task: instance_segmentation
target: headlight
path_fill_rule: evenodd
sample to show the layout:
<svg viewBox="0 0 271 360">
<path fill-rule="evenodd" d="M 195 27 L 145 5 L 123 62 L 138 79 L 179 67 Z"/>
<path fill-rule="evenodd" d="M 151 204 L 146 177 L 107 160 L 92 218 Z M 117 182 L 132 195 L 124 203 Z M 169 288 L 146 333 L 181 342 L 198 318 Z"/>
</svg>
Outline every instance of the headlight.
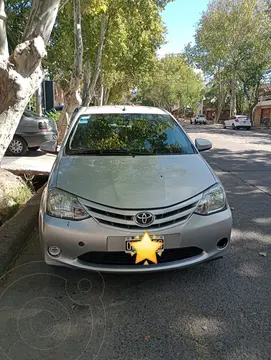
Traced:
<svg viewBox="0 0 271 360">
<path fill-rule="evenodd" d="M 199 214 L 200 215 L 206 215 L 214 213 L 224 209 L 226 206 L 226 197 L 225 192 L 221 185 L 217 184 L 211 188 L 205 192 L 204 191 L 203 196 L 198 205 L 195 211 L 195 213 Z"/>
<path fill-rule="evenodd" d="M 55 188 L 50 190 L 49 189 L 47 200 L 47 214 L 55 217 L 73 220 L 82 220 L 91 216 L 86 212 L 77 199 L 77 197 L 59 189 Z"/>
</svg>

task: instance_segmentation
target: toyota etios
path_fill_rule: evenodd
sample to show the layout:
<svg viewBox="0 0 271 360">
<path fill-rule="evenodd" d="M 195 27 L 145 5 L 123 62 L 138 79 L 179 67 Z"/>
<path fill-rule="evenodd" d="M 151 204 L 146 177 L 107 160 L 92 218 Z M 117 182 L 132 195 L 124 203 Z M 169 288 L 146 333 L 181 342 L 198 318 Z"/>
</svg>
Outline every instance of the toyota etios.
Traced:
<svg viewBox="0 0 271 360">
<path fill-rule="evenodd" d="M 46 263 L 60 266 L 65 265 L 82 269 L 109 272 L 148 272 L 181 268 L 222 257 L 229 247 L 232 224 L 232 217 L 223 186 L 212 170 L 199 153 L 211 148 L 212 144 L 208 140 L 196 139 L 194 145 L 183 129 L 169 112 L 157 108 L 134 106 L 105 106 L 101 107 L 82 108 L 77 112 L 59 151 L 48 182 L 42 196 L 39 217 L 39 229 L 42 249 Z M 42 145 L 42 150 L 51 153 L 56 153 L 57 149 L 55 142 L 47 142 Z"/>
</svg>

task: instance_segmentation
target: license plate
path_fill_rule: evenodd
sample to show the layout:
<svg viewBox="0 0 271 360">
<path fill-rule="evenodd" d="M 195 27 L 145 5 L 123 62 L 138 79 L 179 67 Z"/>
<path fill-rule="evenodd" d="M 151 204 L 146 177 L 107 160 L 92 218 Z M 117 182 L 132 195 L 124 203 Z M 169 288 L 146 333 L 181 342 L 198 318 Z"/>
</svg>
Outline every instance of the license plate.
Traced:
<svg viewBox="0 0 271 360">
<path fill-rule="evenodd" d="M 141 241 L 141 240 L 143 236 L 139 237 L 139 238 L 135 236 L 133 237 L 126 237 L 125 240 L 125 251 L 126 253 L 130 253 L 132 251 L 136 251 L 131 247 L 130 242 L 136 242 Z M 149 235 L 153 242 L 154 241 L 159 242 L 161 243 L 161 247 L 156 251 L 163 251 L 164 249 L 164 236 L 161 236 Z"/>
</svg>

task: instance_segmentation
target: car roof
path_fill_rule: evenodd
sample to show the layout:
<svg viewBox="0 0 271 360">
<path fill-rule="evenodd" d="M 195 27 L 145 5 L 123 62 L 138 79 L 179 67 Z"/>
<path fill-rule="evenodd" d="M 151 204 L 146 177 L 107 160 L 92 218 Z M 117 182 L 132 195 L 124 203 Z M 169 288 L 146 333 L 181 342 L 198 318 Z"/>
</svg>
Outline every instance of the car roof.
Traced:
<svg viewBox="0 0 271 360">
<path fill-rule="evenodd" d="M 248 117 L 248 115 L 236 115 L 236 117 Z"/>
<path fill-rule="evenodd" d="M 100 106 L 86 107 L 82 107 L 79 111 L 81 115 L 84 114 L 110 114 L 114 113 L 119 114 L 119 113 L 140 114 L 151 114 L 164 115 L 169 113 L 166 110 L 154 107 L 141 106 L 121 105 L 116 105 L 114 106 Z"/>
</svg>

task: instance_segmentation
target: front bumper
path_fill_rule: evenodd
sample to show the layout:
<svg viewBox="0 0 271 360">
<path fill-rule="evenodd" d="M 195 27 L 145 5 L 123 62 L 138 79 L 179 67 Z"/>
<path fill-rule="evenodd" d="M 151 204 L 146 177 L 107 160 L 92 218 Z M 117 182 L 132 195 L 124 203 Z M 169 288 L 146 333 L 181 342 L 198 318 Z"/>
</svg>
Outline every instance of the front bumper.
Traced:
<svg viewBox="0 0 271 360">
<path fill-rule="evenodd" d="M 144 234 L 144 229 L 140 233 L 137 231 L 118 229 L 98 223 L 92 218 L 80 221 L 71 221 L 52 217 L 47 215 L 44 210 L 44 202 L 42 199 L 39 216 L 39 230 L 41 245 L 44 255 L 45 262 L 51 265 L 62 266 L 66 266 L 88 270 L 104 272 L 122 272 L 129 273 L 148 272 L 179 269 L 221 257 L 228 251 L 232 226 L 232 216 L 229 208 L 224 211 L 208 216 L 201 216 L 194 214 L 184 223 L 153 231 L 149 231 L 150 235 L 160 235 L 165 237 L 164 248 L 174 253 L 174 249 L 184 249 L 194 247 L 202 250 L 201 253 L 194 256 L 174 261 L 162 262 L 157 264 L 147 265 L 126 265 L 116 264 L 112 265 L 86 262 L 79 259 L 82 255 L 90 252 L 120 254 L 125 252 L 125 237 L 140 235 Z M 60 256 L 56 257 L 49 256 L 48 247 L 54 245 L 62 249 Z M 217 242 L 222 239 L 226 239 L 229 244 L 224 248 L 220 250 L 217 246 Z"/>
</svg>

